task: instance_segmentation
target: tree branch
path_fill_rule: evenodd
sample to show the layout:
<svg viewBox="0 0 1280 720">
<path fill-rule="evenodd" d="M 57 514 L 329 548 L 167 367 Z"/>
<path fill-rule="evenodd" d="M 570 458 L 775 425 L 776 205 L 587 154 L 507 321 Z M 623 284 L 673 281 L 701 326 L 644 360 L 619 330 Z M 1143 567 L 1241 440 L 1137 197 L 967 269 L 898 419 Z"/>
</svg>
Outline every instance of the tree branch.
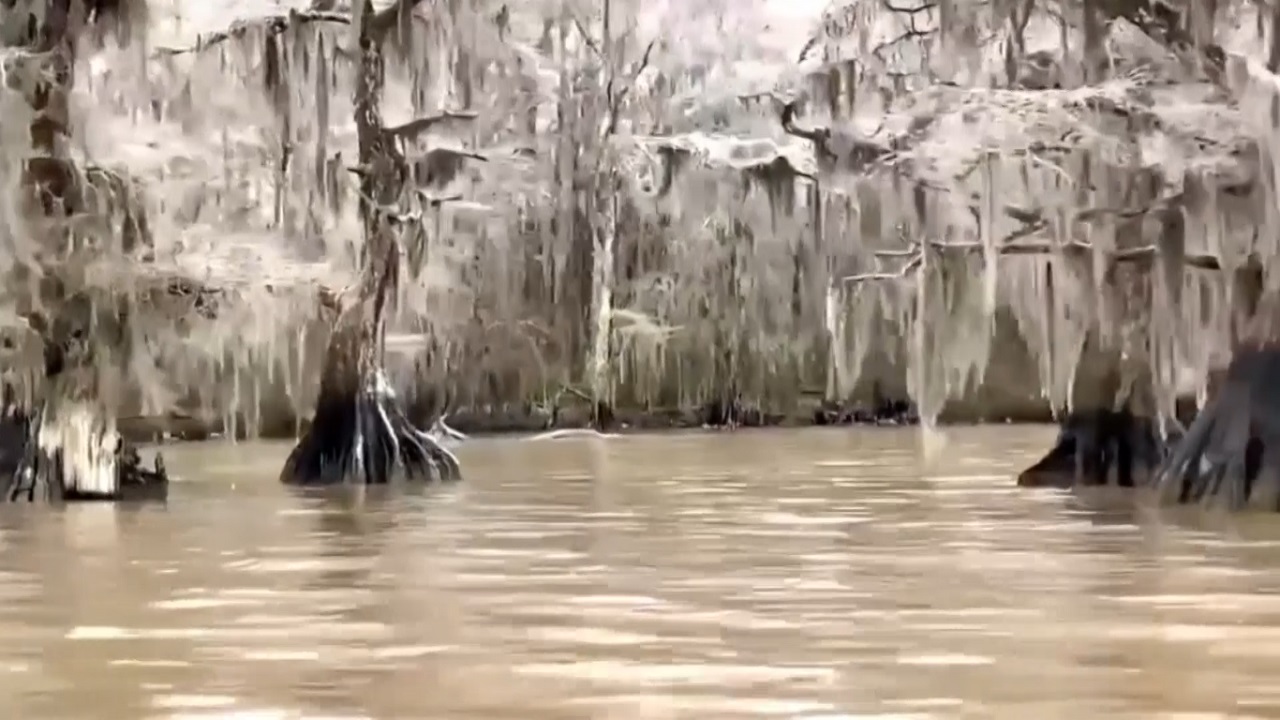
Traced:
<svg viewBox="0 0 1280 720">
<path fill-rule="evenodd" d="M 417 5 L 421 3 L 421 0 L 398 0 L 393 5 L 374 14 L 370 27 L 371 36 L 379 42 L 384 41 L 389 33 L 396 27 L 402 14 L 409 15 Z"/>
<path fill-rule="evenodd" d="M 270 16 L 249 21 L 237 21 L 226 30 L 198 36 L 196 45 L 180 48 L 163 47 L 157 48 L 156 54 L 160 56 L 174 56 L 199 52 L 234 38 L 239 38 L 255 27 L 262 27 L 271 35 L 279 34 L 289 27 L 290 23 L 301 24 L 327 22 L 348 25 L 353 21 L 349 13 L 313 11 L 291 11 L 288 15 Z"/>
<path fill-rule="evenodd" d="M 1012 240 L 1039 231 L 1042 227 L 1034 229 L 1022 228 L 1013 233 L 998 245 L 997 252 L 999 256 L 1022 256 L 1062 254 L 1074 257 L 1082 257 L 1096 250 L 1096 246 L 1086 241 L 1073 241 L 1062 244 L 1047 242 L 1017 242 Z M 914 246 L 911 250 L 900 251 L 888 250 L 874 252 L 878 259 L 909 257 L 909 261 L 897 272 L 873 272 L 847 276 L 839 280 L 844 283 L 906 279 L 920 267 L 923 261 L 924 251 Z M 1146 265 L 1155 261 L 1160 253 L 1156 244 L 1108 252 L 1108 264 L 1132 263 Z M 979 242 L 955 242 L 929 241 L 928 246 L 930 251 L 942 253 L 982 253 L 985 246 Z M 1187 254 L 1183 262 L 1191 268 L 1209 271 L 1220 271 L 1224 268 L 1218 258 L 1208 254 Z"/>
<path fill-rule="evenodd" d="M 263 28 L 271 35 L 280 34 L 292 24 L 323 23 L 322 22 L 351 25 L 354 19 L 351 13 L 343 12 L 307 10 L 292 10 L 286 15 L 269 16 L 248 21 L 238 21 L 226 30 L 199 36 L 195 45 L 181 48 L 163 47 L 157 49 L 156 54 L 162 56 L 171 56 L 195 53 L 235 38 L 241 37 L 251 29 L 257 27 Z M 381 43 L 397 25 L 401 13 L 410 13 L 422 0 L 399 0 L 391 6 L 375 13 L 370 22 L 370 34 Z"/>
<path fill-rule="evenodd" d="M 447 111 L 434 115 L 416 119 L 401 125 L 385 128 L 384 132 L 392 138 L 403 140 L 411 140 L 439 124 L 451 121 L 474 120 L 478 117 L 477 113 L 470 111 Z"/>
<path fill-rule="evenodd" d="M 652 52 L 658 40 L 654 39 L 649 42 L 639 62 L 629 75 L 626 85 L 615 90 L 615 79 L 611 76 L 606 86 L 606 97 L 609 109 L 609 121 L 606 128 L 606 135 L 614 135 L 619 118 L 621 106 L 640 75 L 650 64 Z"/>
<path fill-rule="evenodd" d="M 575 16 L 571 18 L 574 25 L 578 31 L 584 42 L 598 57 L 603 58 L 603 54 L 599 47 L 598 43 L 592 38 L 580 20 Z"/>
<path fill-rule="evenodd" d="M 457 194 L 446 196 L 436 196 L 422 190 L 414 190 L 421 202 L 432 208 L 438 208 L 447 203 L 460 201 L 464 199 L 463 195 Z"/>
</svg>

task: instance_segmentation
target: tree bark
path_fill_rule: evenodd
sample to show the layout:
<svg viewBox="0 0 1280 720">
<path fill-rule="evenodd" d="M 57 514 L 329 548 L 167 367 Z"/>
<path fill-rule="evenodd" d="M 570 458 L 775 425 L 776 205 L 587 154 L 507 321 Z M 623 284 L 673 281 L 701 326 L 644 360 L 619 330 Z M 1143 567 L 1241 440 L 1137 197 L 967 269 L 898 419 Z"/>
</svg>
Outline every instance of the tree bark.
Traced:
<svg viewBox="0 0 1280 720">
<path fill-rule="evenodd" d="M 403 154 L 397 146 L 396 134 L 384 126 L 380 105 L 385 76 L 384 42 L 390 33 L 402 26 L 398 19 L 411 11 L 417 0 L 403 0 L 391 8 L 375 14 L 369 0 L 357 0 L 363 4 L 358 13 L 360 65 L 354 106 L 358 137 L 359 210 L 365 241 L 361 254 L 361 282 L 348 301 L 338 303 L 335 325 L 325 358 L 318 400 L 312 423 L 287 460 L 280 477 L 283 483 L 304 485 L 359 484 L 385 484 L 400 476 L 410 479 L 461 479 L 458 460 L 431 435 L 411 425 L 383 370 L 383 352 L 388 306 L 397 296 L 401 255 L 395 222 L 386 209 L 400 206 L 411 172 Z"/>
<path fill-rule="evenodd" d="M 1280 426 L 1277 415 L 1280 399 L 1274 379 L 1280 374 L 1280 347 L 1272 340 L 1247 345 L 1237 350 L 1212 399 L 1187 430 L 1186 435 L 1156 476 L 1156 487 L 1161 499 L 1169 503 L 1215 505 L 1229 510 L 1254 509 L 1280 511 Z"/>
<path fill-rule="evenodd" d="M 113 300 L 100 309 L 92 297 L 81 291 L 61 260 L 80 239 L 71 234 L 64 219 L 76 212 L 94 212 L 99 208 L 87 207 L 89 186 L 105 180 L 112 193 L 126 190 L 121 179 L 109 173 L 83 172 L 68 156 L 69 117 L 68 96 L 72 87 L 76 34 L 92 12 L 99 21 L 111 15 L 98 5 L 71 0 L 29 0 L 6 9 L 5 27 L 23 29 L 8 38 L 33 52 L 28 61 L 42 65 L 27 99 L 34 114 L 29 126 L 31 153 L 22 168 L 23 205 L 26 216 L 35 221 L 29 234 L 37 243 L 33 266 L 18 266 L 12 281 L 29 286 L 28 305 L 19 308 L 42 340 L 46 366 L 31 406 L 11 402 L 17 395 L 7 391 L 4 418 L 0 430 L 6 444 L 20 444 L 21 452 L 0 457 L 0 496 L 9 501 L 21 499 L 86 500 L 164 499 L 169 481 L 158 455 L 154 470 L 142 468 L 137 452 L 116 433 L 114 404 L 103 398 L 103 378 L 123 340 L 121 301 Z M 128 217 L 120 229 L 122 245 L 129 246 L 146 231 L 140 217 Z"/>
</svg>

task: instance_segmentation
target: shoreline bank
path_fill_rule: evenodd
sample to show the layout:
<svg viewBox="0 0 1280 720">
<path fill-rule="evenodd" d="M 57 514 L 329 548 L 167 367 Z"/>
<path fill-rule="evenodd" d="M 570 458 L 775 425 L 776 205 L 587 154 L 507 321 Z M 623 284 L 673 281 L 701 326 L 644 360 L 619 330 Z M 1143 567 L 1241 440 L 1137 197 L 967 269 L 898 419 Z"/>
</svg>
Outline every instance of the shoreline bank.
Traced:
<svg viewBox="0 0 1280 720">
<path fill-rule="evenodd" d="M 842 406 L 820 401 L 783 412 L 749 407 L 729 407 L 714 404 L 687 408 L 603 409 L 598 413 L 587 407 L 575 407 L 547 413 L 523 409 L 461 409 L 446 415 L 448 426 L 471 437 L 493 437 L 511 435 L 535 435 L 555 432 L 594 431 L 604 434 L 701 430 L 731 431 L 741 429 L 835 427 L 916 427 L 919 423 L 913 407 L 899 400 L 874 408 L 853 404 Z M 225 421 L 172 413 L 165 415 L 123 417 L 117 421 L 120 433 L 132 442 L 201 441 L 227 436 Z M 943 414 L 938 423 L 944 426 L 1022 424 L 1055 424 L 1052 414 L 1046 406 L 1043 411 L 986 417 L 965 407 Z M 283 414 L 261 421 L 257 433 L 246 432 L 250 425 L 242 420 L 236 423 L 236 439 L 293 440 L 302 434 L 307 421 Z M 411 417 L 425 430 L 430 424 L 411 408 Z"/>
</svg>

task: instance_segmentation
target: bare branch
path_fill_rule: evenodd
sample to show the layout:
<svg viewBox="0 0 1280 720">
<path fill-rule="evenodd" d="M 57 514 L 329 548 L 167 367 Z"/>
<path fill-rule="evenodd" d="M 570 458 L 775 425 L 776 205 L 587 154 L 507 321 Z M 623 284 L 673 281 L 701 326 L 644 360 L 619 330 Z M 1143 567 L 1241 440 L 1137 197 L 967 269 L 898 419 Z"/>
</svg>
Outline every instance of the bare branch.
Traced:
<svg viewBox="0 0 1280 720">
<path fill-rule="evenodd" d="M 453 121 L 474 120 L 478 117 L 477 113 L 470 111 L 446 111 L 439 114 L 416 119 L 401 125 L 385 128 L 384 132 L 395 139 L 410 140 L 427 131 L 436 125 L 447 122 Z"/>
<path fill-rule="evenodd" d="M 620 113 L 621 106 L 630 91 L 637 81 L 639 76 L 650 64 L 652 52 L 656 45 L 657 39 L 649 41 L 641 59 L 630 73 L 626 84 L 615 91 L 615 80 L 612 76 L 606 86 L 606 96 L 609 108 L 609 120 L 606 130 L 606 135 L 611 135 L 615 132 Z"/>
<path fill-rule="evenodd" d="M 881 54 L 894 46 L 912 39 L 923 39 L 937 35 L 937 31 L 932 29 L 926 30 L 919 29 L 916 25 L 916 13 L 926 12 L 936 8 L 936 4 L 924 4 L 917 8 L 902 8 L 891 5 L 886 0 L 882 0 L 881 5 L 894 13 L 906 15 L 906 29 L 896 37 L 886 42 L 880 43 L 870 52 L 883 63 L 884 59 Z"/>
<path fill-rule="evenodd" d="M 1141 247 L 1118 251 L 1113 256 L 1113 261 L 1118 262 L 1153 263 L 1159 255 L 1159 250 L 1154 244 Z M 1219 271 L 1224 270 L 1220 261 L 1216 256 L 1206 254 L 1187 254 L 1184 259 L 1184 263 L 1188 266 L 1197 269 L 1211 271 Z"/>
<path fill-rule="evenodd" d="M 883 7 L 892 12 L 913 15 L 917 13 L 930 11 L 938 7 L 937 3 L 931 3 L 923 4 L 918 7 L 900 7 L 892 5 L 888 0 L 883 0 L 881 3 Z"/>
<path fill-rule="evenodd" d="M 241 37 L 251 29 L 258 27 L 265 29 L 270 35 L 282 33 L 291 23 L 300 24 L 326 22 L 350 25 L 352 18 L 348 13 L 312 11 L 292 11 L 287 15 L 271 16 L 250 21 L 238 21 L 226 30 L 199 36 L 195 45 L 183 48 L 172 48 L 162 47 L 157 49 L 156 54 L 162 56 L 173 56 L 198 52 L 231 39 Z"/>
<path fill-rule="evenodd" d="M 435 196 L 423 190 L 415 190 L 415 192 L 422 202 L 433 208 L 438 208 L 446 203 L 464 200 L 464 196 L 459 194 L 447 196 Z"/>
<path fill-rule="evenodd" d="M 1013 232 L 998 246 L 997 251 L 1000 256 L 1024 256 L 1061 254 L 1080 258 L 1097 250 L 1092 243 L 1081 241 L 1071 241 L 1066 243 L 1038 242 L 1015 242 L 1016 238 L 1024 237 L 1045 228 L 1043 224 L 1038 223 Z M 907 278 L 921 266 L 924 253 L 917 247 L 906 250 L 882 250 L 874 253 L 877 258 L 912 258 L 897 272 L 873 272 L 843 277 L 840 282 L 849 283 L 885 280 L 899 280 Z M 1156 245 L 1148 245 L 1109 252 L 1107 259 L 1109 264 L 1131 263 L 1142 265 L 1153 263 L 1160 254 Z M 931 251 L 943 253 L 980 253 L 985 249 L 981 242 L 954 242 L 932 241 L 927 244 Z M 1223 268 L 1219 258 L 1206 254 L 1186 254 L 1184 264 L 1194 269 L 1220 272 Z"/>
<path fill-rule="evenodd" d="M 575 15 L 572 19 L 573 24 L 578 31 L 584 42 L 598 57 L 603 58 L 603 54 L 597 42 L 593 39 L 579 19 Z"/>
<path fill-rule="evenodd" d="M 879 280 L 895 280 L 904 279 L 917 270 L 923 262 L 923 253 L 915 250 L 909 261 L 897 272 L 877 272 L 848 276 L 840 280 L 845 283 L 854 283 Z"/>
<path fill-rule="evenodd" d="M 643 54 L 640 62 L 631 74 L 634 81 L 650 64 L 652 52 L 656 45 L 656 39 L 650 41 Z"/>
<path fill-rule="evenodd" d="M 797 58 L 797 64 L 803 63 L 809 52 L 815 48 L 823 39 L 818 35 L 814 36 L 810 37 L 800 51 Z"/>
<path fill-rule="evenodd" d="M 784 131 L 788 134 L 820 144 L 825 143 L 830 137 L 831 131 L 827 128 L 817 128 L 809 130 L 798 127 L 795 123 L 795 119 L 799 102 L 793 101 L 784 104 L 781 109 L 781 124 Z"/>
<path fill-rule="evenodd" d="M 353 19 L 351 13 L 311 10 L 304 11 L 294 10 L 285 15 L 270 16 L 249 21 L 238 21 L 226 30 L 200 36 L 194 46 L 180 48 L 160 47 L 155 54 L 162 56 L 172 56 L 199 52 L 234 38 L 239 38 L 253 28 L 262 28 L 272 35 L 280 34 L 292 24 L 320 23 L 324 22 L 351 26 Z M 375 13 L 371 21 L 371 29 L 374 37 L 381 41 L 395 28 L 401 13 L 411 12 L 422 0 L 401 0 L 391 6 Z"/>
</svg>

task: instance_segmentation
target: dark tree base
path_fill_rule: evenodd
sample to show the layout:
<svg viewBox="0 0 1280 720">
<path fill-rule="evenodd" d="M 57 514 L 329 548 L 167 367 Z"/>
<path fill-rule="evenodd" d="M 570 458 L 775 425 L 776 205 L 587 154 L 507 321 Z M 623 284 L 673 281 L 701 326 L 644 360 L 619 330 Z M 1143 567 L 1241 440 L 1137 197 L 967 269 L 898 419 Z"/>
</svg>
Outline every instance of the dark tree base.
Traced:
<svg viewBox="0 0 1280 720">
<path fill-rule="evenodd" d="M 408 480 L 428 481 L 436 477 L 447 482 L 462 479 L 458 459 L 431 435 L 415 427 L 407 418 L 401 404 L 380 370 L 354 397 L 334 397 L 321 393 L 312 423 L 291 453 L 280 476 L 282 484 L 320 486 L 346 483 L 372 485 L 386 484 L 398 476 Z"/>
<path fill-rule="evenodd" d="M 1175 438 L 1162 439 L 1155 420 L 1136 416 L 1128 411 L 1097 410 L 1070 414 L 1063 422 L 1056 444 L 1045 457 L 1019 475 L 1017 485 L 1024 487 L 1070 488 L 1080 486 L 1116 485 L 1122 487 L 1142 486 L 1151 482 Z"/>
<path fill-rule="evenodd" d="M 826 401 L 813 413 L 813 424 L 819 426 L 912 426 L 920 424 L 918 414 L 912 404 L 906 401 L 881 400 L 870 406 L 847 406 Z"/>
<path fill-rule="evenodd" d="M 1221 505 L 1233 510 L 1251 507 L 1280 512 L 1280 345 L 1241 349 L 1235 355 L 1213 399 L 1191 425 L 1184 440 L 1169 458 L 1157 477 L 1158 489 L 1163 500 L 1181 504 L 1200 503 Z"/>
<path fill-rule="evenodd" d="M 153 469 L 145 468 L 135 447 L 122 438 L 117 438 L 114 453 L 114 471 L 108 487 L 89 488 L 82 485 L 64 462 L 66 448 L 42 448 L 39 439 L 38 413 L 34 418 L 10 409 L 0 416 L 0 497 L 5 502 L 35 501 L 72 502 L 98 501 L 117 502 L 166 501 L 168 493 L 169 480 L 161 455 L 157 453 Z"/>
<path fill-rule="evenodd" d="M 871 390 L 870 403 L 865 405 L 837 403 L 826 401 L 814 412 L 814 425 L 882 425 L 898 426 L 919 424 L 919 415 L 914 403 L 909 400 L 899 399 L 886 394 L 879 383 L 874 383 Z"/>
<path fill-rule="evenodd" d="M 758 408 L 744 402 L 738 397 L 713 400 L 705 403 L 700 409 L 701 424 L 705 427 L 714 428 L 760 427 L 766 424 L 765 415 Z"/>
</svg>

